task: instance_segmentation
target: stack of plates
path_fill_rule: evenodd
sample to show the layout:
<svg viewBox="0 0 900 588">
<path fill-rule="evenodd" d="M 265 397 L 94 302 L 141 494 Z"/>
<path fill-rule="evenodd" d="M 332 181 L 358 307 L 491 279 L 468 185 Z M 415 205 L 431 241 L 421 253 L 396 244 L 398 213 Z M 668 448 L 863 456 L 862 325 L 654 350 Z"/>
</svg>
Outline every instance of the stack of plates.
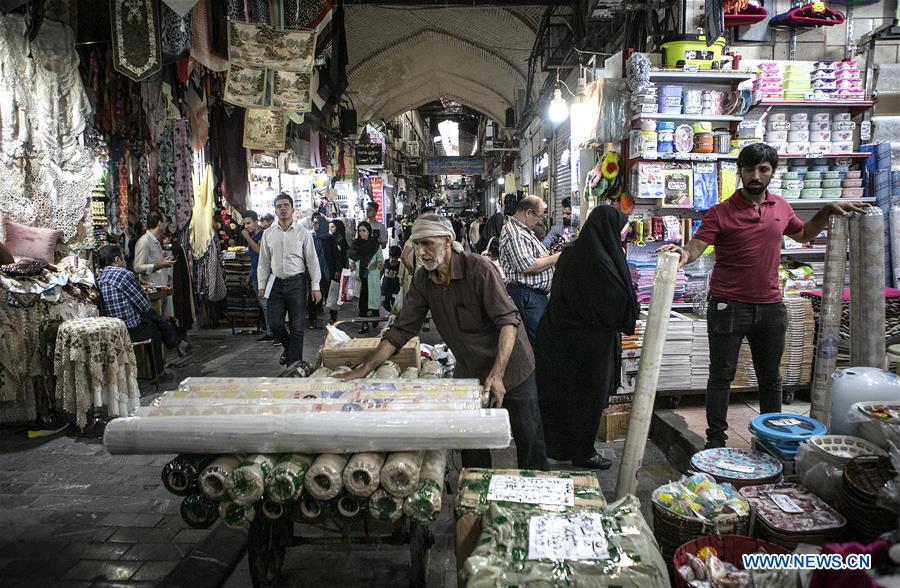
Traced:
<svg viewBox="0 0 900 588">
<path fill-rule="evenodd" d="M 877 505 L 885 486 L 888 482 L 896 479 L 897 474 L 888 458 L 877 456 L 855 457 L 845 465 L 843 476 L 843 487 L 848 513 L 852 513 L 849 524 L 853 537 L 863 543 L 871 542 L 884 533 L 897 528 L 897 513 Z"/>
<path fill-rule="evenodd" d="M 788 327 L 785 337 L 785 345 L 780 368 L 783 385 L 802 385 L 810 383 L 815 349 L 815 324 L 812 303 L 808 299 L 796 297 L 788 297 L 783 300 L 788 312 Z M 737 387 L 754 387 L 758 384 L 749 346 L 745 341 L 741 348 L 734 384 Z"/>
<path fill-rule="evenodd" d="M 769 446 L 777 450 L 780 456 L 789 459 L 793 459 L 801 443 L 817 435 L 824 435 L 827 431 L 826 427 L 818 421 L 802 415 L 787 413 L 771 413 L 761 415 L 753 420 L 749 427 L 750 431 Z"/>
<path fill-rule="evenodd" d="M 792 550 L 800 543 L 819 545 L 839 541 L 847 520 L 813 493 L 798 484 L 785 483 L 747 487 L 740 490 L 740 494 L 752 505 L 755 515 L 754 537 L 772 542 Z"/>
<path fill-rule="evenodd" d="M 863 456 L 878 456 L 887 457 L 886 452 L 874 444 L 862 438 L 842 435 L 819 435 L 812 437 L 809 441 L 811 447 L 820 460 L 842 467 L 853 458 Z"/>
<path fill-rule="evenodd" d="M 720 483 L 729 482 L 736 488 L 754 485 L 775 483 L 780 481 L 783 469 L 780 461 L 773 457 L 756 451 L 738 448 L 715 448 L 701 451 L 695 454 L 691 460 L 692 468 L 697 471 L 710 474 Z"/>
<path fill-rule="evenodd" d="M 709 375 L 710 356 L 707 329 L 707 322 L 704 320 L 693 321 L 693 337 L 691 355 L 691 388 L 697 390 L 702 390 L 707 387 Z"/>
</svg>

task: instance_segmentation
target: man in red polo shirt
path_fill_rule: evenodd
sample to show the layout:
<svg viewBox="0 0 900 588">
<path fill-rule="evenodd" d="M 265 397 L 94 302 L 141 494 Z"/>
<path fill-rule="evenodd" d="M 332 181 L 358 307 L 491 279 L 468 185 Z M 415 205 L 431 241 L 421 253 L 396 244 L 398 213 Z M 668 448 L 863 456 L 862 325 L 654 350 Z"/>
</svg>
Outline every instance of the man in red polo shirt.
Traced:
<svg viewBox="0 0 900 588">
<path fill-rule="evenodd" d="M 716 261 L 711 278 L 707 322 L 710 353 L 710 373 L 706 392 L 707 432 L 706 448 L 725 447 L 730 387 L 735 375 L 740 346 L 745 336 L 749 342 L 759 387 L 760 413 L 781 412 L 782 384 L 779 368 L 783 352 L 788 319 L 779 284 L 778 271 L 783 234 L 801 243 L 808 242 L 826 227 L 829 216 L 862 211 L 863 207 L 845 203 L 830 203 L 804 224 L 785 200 L 766 191 L 779 158 L 775 149 L 765 144 L 755 144 L 742 150 L 737 161 L 743 187 L 730 198 L 716 205 L 707 212 L 698 231 L 684 249 L 673 245 L 664 246 L 659 250 L 679 252 L 682 265 L 693 262 L 711 245 L 715 246 Z"/>
</svg>

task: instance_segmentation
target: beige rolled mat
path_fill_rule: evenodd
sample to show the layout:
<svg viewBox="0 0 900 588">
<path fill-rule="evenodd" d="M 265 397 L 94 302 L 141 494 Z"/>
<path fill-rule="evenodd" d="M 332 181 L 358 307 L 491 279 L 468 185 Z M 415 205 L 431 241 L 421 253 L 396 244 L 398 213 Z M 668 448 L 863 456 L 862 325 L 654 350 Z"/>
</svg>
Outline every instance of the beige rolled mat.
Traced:
<svg viewBox="0 0 900 588">
<path fill-rule="evenodd" d="M 422 363 L 419 376 L 420 379 L 438 379 L 442 377 L 443 373 L 443 367 L 439 362 L 432 360 L 423 360 Z"/>
<path fill-rule="evenodd" d="M 240 459 L 235 456 L 221 456 L 215 460 L 201 472 L 198 478 L 198 483 L 201 490 L 205 495 L 211 499 L 218 501 L 224 500 L 228 498 L 226 484 L 234 469 L 240 465 Z"/>
<path fill-rule="evenodd" d="M 382 453 L 366 452 L 356 454 L 351 457 L 343 471 L 342 479 L 345 489 L 354 496 L 366 498 L 372 495 L 380 484 L 380 473 L 385 462 L 386 454 Z"/>
<path fill-rule="evenodd" d="M 422 522 L 434 521 L 439 517 L 442 507 L 442 496 L 446 466 L 446 452 L 442 450 L 431 450 L 426 452 L 421 469 L 419 486 L 416 492 L 408 498 L 404 504 L 404 513 Z"/>
<path fill-rule="evenodd" d="M 255 517 L 255 510 L 252 505 L 246 506 L 230 501 L 219 502 L 219 512 L 220 516 L 228 526 L 236 528 L 248 528 Z"/>
<path fill-rule="evenodd" d="M 299 521 L 314 521 L 323 518 L 327 512 L 327 503 L 316 499 L 311 496 L 304 494 L 298 503 L 298 507 L 295 512 L 295 519 Z"/>
<path fill-rule="evenodd" d="M 264 517 L 269 520 L 276 520 L 281 518 L 284 513 L 284 508 L 282 504 L 267 497 L 260 505 L 260 511 L 263 516 Z"/>
<path fill-rule="evenodd" d="M 403 498 L 411 495 L 418 489 L 421 469 L 425 454 L 424 450 L 414 452 L 401 452 L 391 453 L 386 460 L 381 471 L 381 486 L 396 497 Z"/>
<path fill-rule="evenodd" d="M 348 456 L 328 453 L 319 455 L 307 471 L 304 481 L 304 485 L 308 493 L 314 498 L 325 501 L 330 500 L 338 496 L 342 488 L 342 473 L 348 462 Z"/>
<path fill-rule="evenodd" d="M 380 488 L 369 498 L 369 511 L 375 519 L 388 522 L 396 521 L 400 519 L 403 513 L 403 507 L 404 499 L 391 495 L 382 488 Z"/>
<path fill-rule="evenodd" d="M 244 506 L 254 503 L 264 496 L 266 485 L 266 479 L 275 467 L 275 457 L 262 454 L 251 454 L 245 458 L 226 480 L 226 488 L 230 497 L 236 504 Z"/>
<path fill-rule="evenodd" d="M 386 361 L 374 371 L 372 377 L 375 379 L 399 379 L 401 372 L 400 368 L 394 361 Z"/>
<path fill-rule="evenodd" d="M 329 378 L 333 371 L 326 367 L 321 367 L 312 372 L 308 377 L 308 379 L 322 379 Z"/>
<path fill-rule="evenodd" d="M 315 455 L 299 454 L 287 454 L 283 456 L 266 479 L 267 496 L 276 502 L 285 502 L 295 500 L 299 497 L 304 485 L 304 478 L 315 459 Z"/>
<path fill-rule="evenodd" d="M 415 367 L 406 368 L 401 374 L 399 378 L 406 380 L 414 380 L 419 378 L 419 369 Z"/>
<path fill-rule="evenodd" d="M 346 494 L 337 499 L 336 507 L 338 514 L 346 518 L 353 518 L 359 515 L 361 512 L 366 499 Z"/>
</svg>

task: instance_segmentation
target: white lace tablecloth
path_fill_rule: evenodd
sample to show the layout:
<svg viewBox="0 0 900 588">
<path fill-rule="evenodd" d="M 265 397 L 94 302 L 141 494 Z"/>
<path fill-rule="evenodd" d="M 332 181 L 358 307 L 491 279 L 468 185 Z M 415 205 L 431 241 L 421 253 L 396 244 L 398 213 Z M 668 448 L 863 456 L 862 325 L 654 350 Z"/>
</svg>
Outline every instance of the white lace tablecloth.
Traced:
<svg viewBox="0 0 900 588">
<path fill-rule="evenodd" d="M 126 416 L 140 405 L 135 356 L 125 323 L 119 319 L 104 317 L 69 320 L 61 324 L 58 331 L 54 361 L 54 368 L 57 380 L 56 387 L 56 399 L 58 408 L 76 416 L 78 426 L 84 428 L 88 410 L 92 405 L 97 408 L 106 405 L 109 417 Z"/>
</svg>

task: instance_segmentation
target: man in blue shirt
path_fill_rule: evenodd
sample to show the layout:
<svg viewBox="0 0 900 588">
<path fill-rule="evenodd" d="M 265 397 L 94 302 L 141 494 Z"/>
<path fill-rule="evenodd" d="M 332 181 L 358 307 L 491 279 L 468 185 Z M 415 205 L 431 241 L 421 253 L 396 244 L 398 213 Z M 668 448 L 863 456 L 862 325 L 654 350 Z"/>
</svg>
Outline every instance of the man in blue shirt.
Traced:
<svg viewBox="0 0 900 588">
<path fill-rule="evenodd" d="M 265 291 L 266 285 L 258 284 L 257 270 L 259 261 L 260 243 L 264 233 L 258 221 L 258 214 L 252 210 L 248 210 L 243 213 L 242 217 L 244 229 L 243 228 L 242 235 L 247 244 L 251 261 L 251 275 L 250 277 L 254 293 L 257 293 L 259 305 L 262 311 L 266 326 L 266 330 L 264 335 L 257 340 L 262 342 L 275 340 L 268 322 L 267 309 L 267 299 L 263 297 L 259 297 L 258 293 L 261 289 Z"/>
<path fill-rule="evenodd" d="M 142 341 L 151 339 L 157 367 L 164 366 L 161 344 L 165 344 L 168 349 L 176 349 L 180 357 L 194 349 L 191 345 L 180 338 L 174 327 L 151 308 L 150 301 L 133 272 L 127 269 L 123 253 L 119 245 L 105 245 L 98 251 L 101 272 L 96 282 L 101 294 L 101 309 L 104 316 L 121 319 L 125 323 L 132 341 Z"/>
</svg>

